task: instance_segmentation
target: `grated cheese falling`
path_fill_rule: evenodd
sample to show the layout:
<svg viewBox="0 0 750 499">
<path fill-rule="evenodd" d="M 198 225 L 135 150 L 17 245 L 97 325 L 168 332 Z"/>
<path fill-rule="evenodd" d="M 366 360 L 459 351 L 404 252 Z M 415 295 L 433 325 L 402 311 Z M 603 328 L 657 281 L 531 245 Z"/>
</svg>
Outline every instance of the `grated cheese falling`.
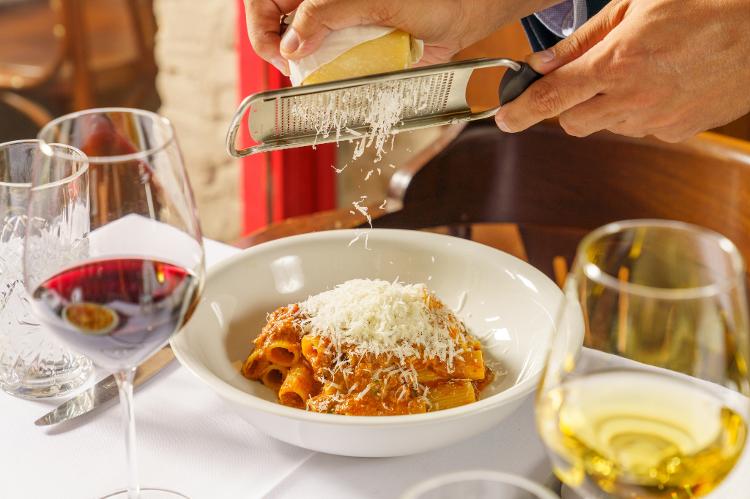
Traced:
<svg viewBox="0 0 750 499">
<path fill-rule="evenodd" d="M 394 128 L 407 117 L 416 116 L 429 108 L 434 84 L 430 79 L 421 78 L 415 81 L 403 80 L 385 82 L 375 85 L 365 85 L 327 93 L 309 94 L 293 97 L 290 104 L 291 116 L 299 122 L 301 127 L 315 130 L 317 137 L 327 138 L 334 134 L 336 142 L 340 141 L 342 131 L 352 136 L 358 141 L 353 153 L 353 159 L 359 158 L 367 147 L 374 147 L 376 155 L 375 162 L 380 161 L 386 152 L 385 146 L 390 137 L 392 150 L 396 132 Z"/>
<path fill-rule="evenodd" d="M 451 322 L 447 310 L 430 310 L 425 301 L 428 291 L 424 284 L 406 284 L 381 280 L 355 279 L 339 285 L 332 290 L 315 295 L 300 303 L 300 311 L 308 317 L 302 324 L 303 331 L 329 339 L 336 350 L 342 345 L 352 345 L 356 354 L 393 355 L 402 360 L 410 357 L 439 359 L 451 367 L 457 354 L 454 340 L 451 336 L 449 326 Z M 413 385 L 417 386 L 416 374 L 413 372 Z"/>
<path fill-rule="evenodd" d="M 392 150 L 397 131 L 393 128 L 407 118 L 417 115 L 429 107 L 431 94 L 434 84 L 428 79 L 418 79 L 414 81 L 399 80 L 376 85 L 366 85 L 330 93 L 310 94 L 293 97 L 290 104 L 291 115 L 299 122 L 301 127 L 315 130 L 316 138 L 320 137 L 327 138 L 335 134 L 336 143 L 340 141 L 342 132 L 348 134 L 356 143 L 353 153 L 353 161 L 362 156 L 366 148 L 374 146 L 376 155 L 374 163 L 379 162 L 386 151 L 387 142 L 390 137 Z M 362 204 L 365 196 L 353 203 L 354 210 L 366 218 L 370 229 L 372 229 L 372 219 L 367 207 Z M 365 248 L 369 250 L 369 229 L 358 231 L 349 246 L 364 238 Z M 368 181 L 376 171 L 379 177 L 383 172 L 379 166 L 367 171 L 363 181 Z M 337 174 L 342 172 L 349 166 L 348 162 L 341 168 L 331 165 Z M 395 165 L 391 163 L 388 167 L 395 170 Z M 385 209 L 385 200 L 379 209 Z"/>
<path fill-rule="evenodd" d="M 365 242 L 365 248 L 369 250 L 369 232 L 373 227 L 372 222 L 372 218 L 369 212 L 369 208 L 367 206 L 363 206 L 362 203 L 367 199 L 367 195 L 362 195 L 358 201 L 354 201 L 352 204 L 357 211 L 358 212 L 365 217 L 369 225 L 369 229 L 362 230 L 358 230 L 354 238 L 349 242 L 348 246 L 351 246 L 359 240 L 363 235 Z M 350 209 L 350 213 L 355 214 L 351 211 Z"/>
</svg>

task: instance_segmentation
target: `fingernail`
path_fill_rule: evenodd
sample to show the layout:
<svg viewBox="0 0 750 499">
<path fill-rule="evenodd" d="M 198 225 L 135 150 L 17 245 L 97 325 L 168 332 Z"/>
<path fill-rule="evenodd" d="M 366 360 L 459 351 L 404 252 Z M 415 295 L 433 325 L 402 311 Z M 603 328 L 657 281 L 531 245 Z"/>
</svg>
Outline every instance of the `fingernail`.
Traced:
<svg viewBox="0 0 750 499">
<path fill-rule="evenodd" d="M 287 63 L 285 59 L 278 57 L 276 58 L 275 58 L 270 61 L 272 65 L 278 69 L 283 75 L 288 76 L 289 76 L 289 71 Z"/>
<path fill-rule="evenodd" d="M 502 118 L 498 115 L 497 114 L 495 119 L 498 127 L 498 128 L 504 132 L 509 133 L 511 132 L 510 128 L 508 127 Z"/>
<path fill-rule="evenodd" d="M 300 42 L 299 36 L 294 28 L 290 26 L 286 31 L 282 38 L 280 47 L 282 51 L 288 54 L 292 54 L 299 48 Z"/>
<path fill-rule="evenodd" d="M 545 64 L 552 62 L 554 60 L 555 56 L 553 51 L 549 49 L 534 53 L 531 57 L 540 63 Z"/>
</svg>

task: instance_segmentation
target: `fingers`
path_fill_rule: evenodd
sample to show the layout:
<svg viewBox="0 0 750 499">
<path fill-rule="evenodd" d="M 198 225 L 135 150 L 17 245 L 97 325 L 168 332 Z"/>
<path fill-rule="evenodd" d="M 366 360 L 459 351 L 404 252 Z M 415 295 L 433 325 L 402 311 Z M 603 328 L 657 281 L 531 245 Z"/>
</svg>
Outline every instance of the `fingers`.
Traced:
<svg viewBox="0 0 750 499">
<path fill-rule="evenodd" d="M 521 131 L 543 120 L 557 116 L 601 93 L 605 89 L 598 61 L 602 46 L 598 44 L 608 36 L 623 20 L 629 4 L 629 0 L 614 0 L 605 9 L 591 19 L 574 33 L 551 49 L 530 56 L 528 60 L 534 69 L 546 75 L 532 85 L 514 101 L 502 107 L 496 116 L 496 121 L 500 129 L 507 132 Z M 576 134 L 591 134 L 603 122 L 595 116 L 585 116 L 585 124 L 575 118 L 577 113 L 607 113 L 596 109 L 602 107 L 597 104 L 592 104 L 569 114 L 563 121 Z M 612 124 L 613 116 L 604 121 L 608 124 Z"/>
<path fill-rule="evenodd" d="M 570 135 L 578 137 L 585 137 L 599 131 L 616 125 L 626 119 L 627 113 L 622 108 L 618 100 L 606 95 L 597 95 L 592 98 L 579 104 L 560 114 L 559 118 L 559 122 L 562 128 Z"/>
<path fill-rule="evenodd" d="M 601 90 L 600 80 L 593 75 L 587 68 L 587 62 L 584 57 L 570 63 L 545 76 L 533 84 L 516 99 L 502 107 L 496 115 L 496 122 L 499 128 L 506 132 L 516 132 L 521 131 L 545 119 L 552 118 L 597 95 Z"/>
<path fill-rule="evenodd" d="M 280 55 L 279 46 L 281 39 L 279 35 L 280 19 L 282 15 L 290 12 L 296 8 L 303 0 L 245 0 L 245 9 L 248 37 L 254 50 L 258 55 L 272 64 L 284 74 L 289 75 L 288 62 Z"/>
<path fill-rule="evenodd" d="M 650 131 L 645 130 L 639 126 L 635 126 L 631 121 L 625 120 L 618 123 L 608 126 L 607 130 L 618 135 L 636 138 L 641 138 L 646 136 L 650 134 Z"/>
<path fill-rule="evenodd" d="M 650 129 L 647 134 L 652 135 L 658 139 L 670 143 L 678 143 L 686 140 L 705 130 L 705 127 L 695 126 L 691 126 L 686 124 L 678 127 L 660 128 Z"/>
<path fill-rule="evenodd" d="M 561 126 L 570 136 L 585 137 L 601 130 L 607 130 L 616 134 L 630 137 L 639 138 L 652 135 L 661 140 L 668 142 L 677 142 L 685 140 L 700 131 L 700 127 L 691 127 L 687 122 L 675 115 L 677 111 L 672 112 L 670 117 L 666 118 L 659 113 L 654 113 L 634 107 L 631 101 L 621 96 L 607 95 L 598 95 L 560 114 L 559 121 Z"/>
<path fill-rule="evenodd" d="M 422 39 L 427 25 L 443 25 L 443 18 L 455 14 L 445 7 L 440 1 L 428 17 L 425 13 L 433 4 L 428 1 L 378 0 L 304 0 L 296 11 L 294 21 L 283 37 L 281 45 L 281 54 L 288 59 L 298 59 L 312 53 L 331 31 L 359 25 L 372 25 L 398 27 Z"/>
<path fill-rule="evenodd" d="M 389 0 L 376 2 L 372 2 L 368 0 L 305 0 L 296 11 L 294 20 L 290 28 L 286 32 L 281 43 L 281 54 L 288 59 L 298 59 L 313 52 L 331 31 L 353 26 L 369 24 L 388 25 L 389 9 L 398 9 L 397 3 Z"/>
<path fill-rule="evenodd" d="M 580 57 L 600 41 L 621 22 L 627 9 L 628 1 L 613 1 L 608 6 L 593 17 L 567 38 L 551 48 L 531 55 L 527 58 L 527 62 L 539 73 L 546 74 Z"/>
</svg>

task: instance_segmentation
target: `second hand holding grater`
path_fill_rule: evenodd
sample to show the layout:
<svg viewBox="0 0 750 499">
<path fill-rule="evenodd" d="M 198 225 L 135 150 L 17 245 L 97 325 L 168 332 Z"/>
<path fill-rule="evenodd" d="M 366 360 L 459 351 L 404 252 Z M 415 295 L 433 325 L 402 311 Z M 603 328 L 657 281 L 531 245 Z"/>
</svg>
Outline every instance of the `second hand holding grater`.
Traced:
<svg viewBox="0 0 750 499">
<path fill-rule="evenodd" d="M 366 116 L 369 98 L 381 91 L 397 92 L 405 104 L 400 119 L 391 129 L 392 134 L 435 126 L 445 125 L 491 117 L 498 111 L 500 106 L 479 112 L 472 112 L 466 100 L 466 89 L 472 73 L 478 69 L 503 66 L 507 68 L 499 87 L 500 104 L 504 105 L 517 97 L 541 76 L 524 63 L 502 58 L 488 59 L 484 58 L 416 68 L 381 74 L 257 93 L 245 98 L 234 115 L 227 136 L 227 149 L 232 156 L 240 158 L 257 153 L 361 138 L 370 134 Z M 242 119 L 249 110 L 248 125 L 251 138 L 258 144 L 237 150 L 236 141 Z M 322 132 L 314 117 L 323 115 L 330 121 L 340 120 L 333 134 L 330 129 Z M 306 109 L 320 110 L 312 118 L 303 116 Z"/>
</svg>

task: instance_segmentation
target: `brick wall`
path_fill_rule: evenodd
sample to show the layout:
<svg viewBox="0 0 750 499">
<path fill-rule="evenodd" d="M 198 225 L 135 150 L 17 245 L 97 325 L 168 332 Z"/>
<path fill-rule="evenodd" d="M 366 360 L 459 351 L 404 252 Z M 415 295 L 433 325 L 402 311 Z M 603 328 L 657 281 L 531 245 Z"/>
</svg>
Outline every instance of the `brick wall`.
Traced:
<svg viewBox="0 0 750 499">
<path fill-rule="evenodd" d="M 175 126 L 195 194 L 205 236 L 231 242 L 239 236 L 241 224 L 240 163 L 230 158 L 225 151 L 224 141 L 227 127 L 237 103 L 237 61 L 235 50 L 236 3 L 225 0 L 154 0 L 154 9 L 159 28 L 156 43 L 156 56 L 159 67 L 157 85 L 162 101 L 161 113 L 170 119 Z"/>
</svg>

